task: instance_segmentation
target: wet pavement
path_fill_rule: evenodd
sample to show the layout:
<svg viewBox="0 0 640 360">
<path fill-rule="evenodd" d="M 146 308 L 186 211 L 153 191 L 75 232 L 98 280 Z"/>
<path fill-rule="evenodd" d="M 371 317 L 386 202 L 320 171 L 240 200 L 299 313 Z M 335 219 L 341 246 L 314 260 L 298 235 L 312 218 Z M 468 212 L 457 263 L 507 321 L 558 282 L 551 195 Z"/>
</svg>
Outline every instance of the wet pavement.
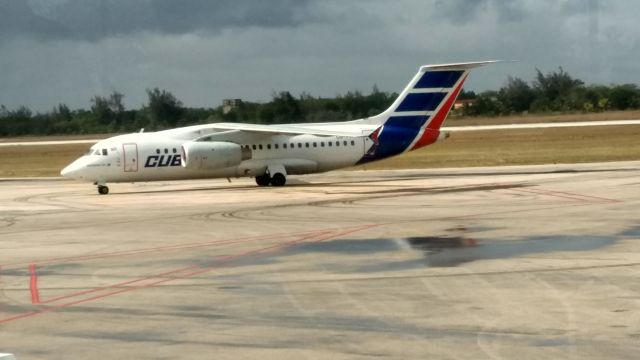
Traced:
<svg viewBox="0 0 640 360">
<path fill-rule="evenodd" d="M 58 180 L 0 181 L 0 351 L 31 359 L 138 358 L 367 358 L 376 357 L 407 358 L 636 358 L 640 347 L 640 200 L 640 162 L 623 163 L 413 171 L 351 171 L 290 178 L 291 187 L 258 189 L 248 180 L 111 184 L 111 195 L 99 197 L 91 185 Z"/>
</svg>

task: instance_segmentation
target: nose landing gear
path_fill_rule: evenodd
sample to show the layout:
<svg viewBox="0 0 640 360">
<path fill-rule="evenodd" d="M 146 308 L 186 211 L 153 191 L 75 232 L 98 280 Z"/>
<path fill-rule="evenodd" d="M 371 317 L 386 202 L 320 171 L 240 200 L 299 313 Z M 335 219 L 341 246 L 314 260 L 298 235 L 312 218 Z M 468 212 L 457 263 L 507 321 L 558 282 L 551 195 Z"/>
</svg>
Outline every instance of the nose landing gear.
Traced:
<svg viewBox="0 0 640 360">
<path fill-rule="evenodd" d="M 98 188 L 98 193 L 101 195 L 105 195 L 109 193 L 109 188 L 105 185 L 98 185 L 97 190 Z"/>
</svg>

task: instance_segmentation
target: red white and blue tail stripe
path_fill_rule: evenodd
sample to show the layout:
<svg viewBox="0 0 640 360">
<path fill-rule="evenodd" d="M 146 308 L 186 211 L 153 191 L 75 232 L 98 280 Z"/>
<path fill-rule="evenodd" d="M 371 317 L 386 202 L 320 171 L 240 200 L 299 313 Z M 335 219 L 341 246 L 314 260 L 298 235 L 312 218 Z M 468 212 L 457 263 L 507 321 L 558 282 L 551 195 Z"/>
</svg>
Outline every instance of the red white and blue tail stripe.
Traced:
<svg viewBox="0 0 640 360">
<path fill-rule="evenodd" d="M 358 163 L 364 163 L 382 159 L 434 143 L 440 135 L 440 129 L 460 92 L 470 70 L 476 67 L 497 61 L 480 62 L 422 66 L 417 73 L 391 106 L 383 113 L 374 117 L 357 121 L 355 123 L 370 124 L 381 124 L 379 128 L 369 136 L 375 143 Z"/>
</svg>

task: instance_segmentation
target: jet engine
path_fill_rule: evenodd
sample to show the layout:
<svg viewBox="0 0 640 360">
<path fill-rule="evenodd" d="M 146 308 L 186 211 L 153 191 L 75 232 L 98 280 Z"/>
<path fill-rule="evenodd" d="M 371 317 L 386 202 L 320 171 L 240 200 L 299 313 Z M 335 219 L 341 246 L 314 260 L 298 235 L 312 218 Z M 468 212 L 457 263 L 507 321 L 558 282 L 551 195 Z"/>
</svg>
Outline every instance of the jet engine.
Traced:
<svg viewBox="0 0 640 360">
<path fill-rule="evenodd" d="M 244 148 L 237 144 L 229 142 L 199 142 L 195 141 L 183 144 L 182 148 L 181 165 L 186 168 L 192 169 L 207 170 L 223 168 L 239 165 L 243 160 L 247 160 L 251 158 L 251 150 L 248 148 Z"/>
</svg>

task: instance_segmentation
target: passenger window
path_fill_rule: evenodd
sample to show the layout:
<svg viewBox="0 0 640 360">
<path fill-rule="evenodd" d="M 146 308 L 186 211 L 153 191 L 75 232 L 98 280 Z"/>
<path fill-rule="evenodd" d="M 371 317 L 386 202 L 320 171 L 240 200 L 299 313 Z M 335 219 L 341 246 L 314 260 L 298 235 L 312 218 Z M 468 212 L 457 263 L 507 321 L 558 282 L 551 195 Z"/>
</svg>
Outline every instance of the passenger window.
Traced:
<svg viewBox="0 0 640 360">
<path fill-rule="evenodd" d="M 302 148 L 302 143 L 298 143 L 298 148 Z"/>
<path fill-rule="evenodd" d="M 103 156 L 107 156 L 107 149 L 102 149 L 102 154 Z"/>
<path fill-rule="evenodd" d="M 252 147 L 253 150 L 257 150 L 255 149 L 257 148 L 255 144 L 253 144 Z"/>
<path fill-rule="evenodd" d="M 290 146 L 290 148 L 295 148 L 295 144 L 293 143 L 291 143 Z"/>
<path fill-rule="evenodd" d="M 160 149 L 156 149 L 156 154 L 160 154 Z"/>
<path fill-rule="evenodd" d="M 274 144 L 274 148 L 277 149 L 279 149 L 279 144 Z"/>
<path fill-rule="evenodd" d="M 174 154 L 177 153 L 177 149 L 175 148 L 173 148 L 172 151 Z"/>
<path fill-rule="evenodd" d="M 351 142 L 352 147 L 353 146 L 355 146 L 355 142 L 353 139 Z"/>
<path fill-rule="evenodd" d="M 343 145 L 346 146 L 347 146 L 347 141 L 343 141 Z"/>
<path fill-rule="evenodd" d="M 313 142 L 313 146 L 314 148 L 317 147 L 317 143 L 315 142 Z"/>
<path fill-rule="evenodd" d="M 258 145 L 259 150 L 262 150 L 263 149 L 263 145 L 261 144 Z"/>
<path fill-rule="evenodd" d="M 320 142 L 320 146 L 323 147 L 325 146 L 325 143 L 324 142 Z"/>
<path fill-rule="evenodd" d="M 309 148 L 309 144 L 307 141 L 305 144 L 306 149 L 307 148 Z"/>
<path fill-rule="evenodd" d="M 336 141 L 336 145 L 337 147 L 340 146 L 340 142 L 338 141 Z"/>
<path fill-rule="evenodd" d="M 330 147 L 332 147 L 332 143 L 330 140 L 328 143 L 329 148 Z"/>
<path fill-rule="evenodd" d="M 168 154 L 168 150 L 166 147 L 164 150 L 165 155 L 166 154 Z"/>
<path fill-rule="evenodd" d="M 266 147 L 267 149 L 271 149 L 271 144 L 267 144 Z"/>
<path fill-rule="evenodd" d="M 285 142 L 283 145 L 284 150 L 285 149 L 287 149 L 287 145 Z"/>
</svg>

